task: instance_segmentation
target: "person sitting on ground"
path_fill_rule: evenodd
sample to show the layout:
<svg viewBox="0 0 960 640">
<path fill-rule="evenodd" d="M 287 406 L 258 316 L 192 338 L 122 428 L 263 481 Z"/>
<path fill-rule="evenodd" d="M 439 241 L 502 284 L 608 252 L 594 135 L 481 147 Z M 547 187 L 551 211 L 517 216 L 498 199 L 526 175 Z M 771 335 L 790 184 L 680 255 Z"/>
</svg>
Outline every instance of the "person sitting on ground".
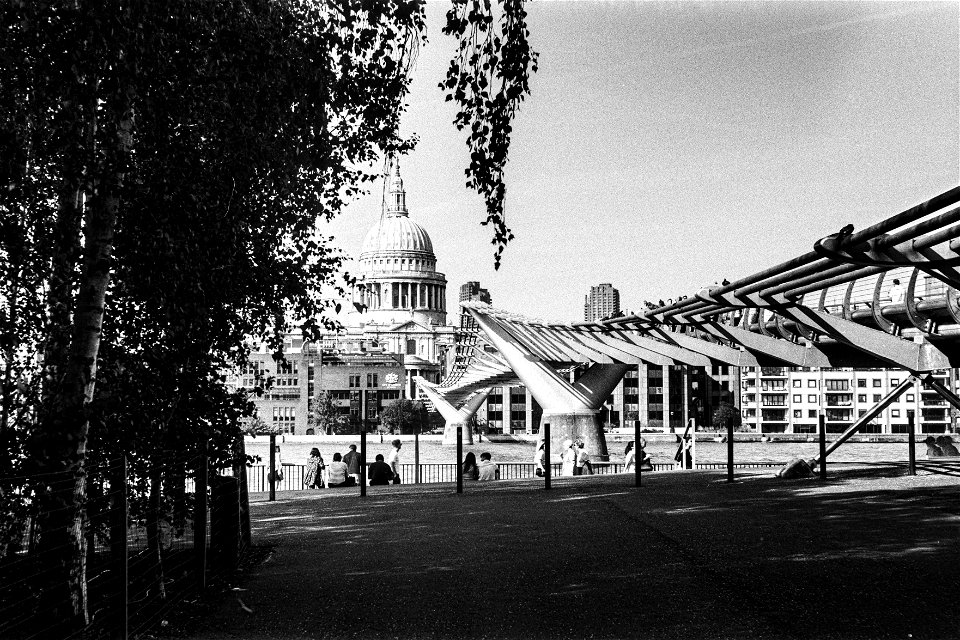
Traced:
<svg viewBox="0 0 960 640">
<path fill-rule="evenodd" d="M 327 473 L 328 473 L 327 484 L 328 488 L 333 488 L 355 486 L 355 482 L 353 478 L 347 476 L 348 469 L 346 464 L 342 462 L 341 454 L 339 452 L 334 454 L 332 463 L 328 466 Z"/>
<path fill-rule="evenodd" d="M 576 467 L 574 473 L 576 475 L 593 475 L 593 470 L 590 455 L 585 449 L 585 444 L 582 439 L 578 439 L 576 445 Z"/>
<path fill-rule="evenodd" d="M 941 457 L 944 455 L 942 449 L 936 444 L 936 440 L 931 436 L 927 436 L 924 441 L 927 447 L 926 454 L 928 458 L 933 457 Z"/>
<path fill-rule="evenodd" d="M 627 443 L 624 454 L 624 473 L 628 473 L 635 472 L 636 456 L 633 439 Z"/>
<path fill-rule="evenodd" d="M 312 448 L 307 462 L 306 471 L 304 477 L 304 485 L 309 488 L 323 488 L 323 478 L 322 474 L 324 467 L 324 462 L 321 454 L 317 448 Z"/>
<path fill-rule="evenodd" d="M 389 485 L 394 476 L 394 474 L 390 466 L 384 462 L 384 456 L 381 454 L 376 454 L 375 461 L 369 468 L 369 475 L 370 479 L 369 483 L 371 486 L 380 485 Z"/>
<path fill-rule="evenodd" d="M 960 450 L 957 449 L 953 443 L 952 438 L 948 435 L 942 435 L 937 438 L 937 443 L 941 450 L 943 456 L 947 456 L 951 457 L 960 456 Z"/>
<path fill-rule="evenodd" d="M 461 472 L 464 480 L 477 480 L 479 476 L 479 470 L 474 452 L 468 452 L 465 457 L 462 466 Z"/>
<path fill-rule="evenodd" d="M 360 457 L 356 450 L 357 446 L 353 444 L 350 444 L 348 453 L 343 456 L 343 461 L 347 466 L 349 476 L 354 478 L 355 482 L 359 483 L 360 477 Z"/>
<path fill-rule="evenodd" d="M 488 452 L 484 452 L 480 454 L 479 473 L 478 481 L 491 481 L 499 479 L 499 470 L 498 465 L 492 462 L 492 455 Z"/>
</svg>

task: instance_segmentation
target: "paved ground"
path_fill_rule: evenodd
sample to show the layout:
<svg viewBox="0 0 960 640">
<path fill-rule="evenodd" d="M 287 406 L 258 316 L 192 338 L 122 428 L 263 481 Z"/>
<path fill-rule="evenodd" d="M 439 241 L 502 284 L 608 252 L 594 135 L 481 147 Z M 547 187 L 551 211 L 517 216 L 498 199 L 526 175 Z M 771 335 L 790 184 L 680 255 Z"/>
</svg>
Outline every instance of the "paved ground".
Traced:
<svg viewBox="0 0 960 640">
<path fill-rule="evenodd" d="M 268 557 L 241 585 L 245 590 L 220 602 L 194 638 L 705 638 L 960 638 L 960 472 L 942 468 L 910 478 L 890 466 L 837 469 L 830 481 L 781 481 L 765 470 L 728 485 L 722 472 L 650 473 L 638 490 L 625 475 L 556 480 L 548 493 L 535 481 L 508 481 L 486 486 L 471 483 L 463 495 L 452 493 L 452 486 L 372 488 L 368 498 L 329 491 L 280 495 L 277 502 L 252 504 L 255 542 L 274 545 Z"/>
</svg>

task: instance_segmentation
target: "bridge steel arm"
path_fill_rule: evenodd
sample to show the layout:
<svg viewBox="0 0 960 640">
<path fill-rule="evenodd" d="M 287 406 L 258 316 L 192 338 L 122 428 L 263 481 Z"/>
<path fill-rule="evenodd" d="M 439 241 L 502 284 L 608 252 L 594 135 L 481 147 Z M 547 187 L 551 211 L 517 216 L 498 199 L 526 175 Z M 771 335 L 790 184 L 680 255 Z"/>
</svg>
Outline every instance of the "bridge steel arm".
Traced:
<svg viewBox="0 0 960 640">
<path fill-rule="evenodd" d="M 876 404 L 865 414 L 859 418 L 845 431 L 834 441 L 828 446 L 824 455 L 826 457 L 845 442 L 860 429 L 876 417 L 903 394 L 908 388 L 920 379 L 917 375 L 912 374 Z M 815 467 L 820 461 L 819 454 L 809 461 L 810 467 Z"/>
</svg>

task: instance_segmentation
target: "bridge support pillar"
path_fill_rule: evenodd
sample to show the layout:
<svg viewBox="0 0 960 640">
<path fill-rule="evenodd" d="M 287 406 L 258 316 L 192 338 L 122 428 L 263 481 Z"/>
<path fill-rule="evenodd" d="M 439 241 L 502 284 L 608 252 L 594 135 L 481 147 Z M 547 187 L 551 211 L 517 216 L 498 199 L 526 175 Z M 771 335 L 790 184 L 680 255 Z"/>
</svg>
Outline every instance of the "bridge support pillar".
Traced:
<svg viewBox="0 0 960 640">
<path fill-rule="evenodd" d="M 599 410 L 631 365 L 625 364 L 591 364 L 580 378 L 571 383 L 552 366 L 528 350 L 496 317 L 471 308 L 469 311 L 483 330 L 488 339 L 543 408 L 542 424 L 551 424 L 551 451 L 559 451 L 563 440 L 581 438 L 592 455 L 606 461 L 608 453 L 602 427 L 598 419 Z"/>
<path fill-rule="evenodd" d="M 461 406 L 457 407 L 443 396 L 436 388 L 432 387 L 422 379 L 418 379 L 418 386 L 427 396 L 444 419 L 445 423 L 442 445 L 457 445 L 457 429 L 462 428 L 463 444 L 473 445 L 473 435 L 469 423 L 470 419 L 474 416 L 483 402 L 488 396 L 490 389 L 480 390 L 472 396 Z"/>
</svg>

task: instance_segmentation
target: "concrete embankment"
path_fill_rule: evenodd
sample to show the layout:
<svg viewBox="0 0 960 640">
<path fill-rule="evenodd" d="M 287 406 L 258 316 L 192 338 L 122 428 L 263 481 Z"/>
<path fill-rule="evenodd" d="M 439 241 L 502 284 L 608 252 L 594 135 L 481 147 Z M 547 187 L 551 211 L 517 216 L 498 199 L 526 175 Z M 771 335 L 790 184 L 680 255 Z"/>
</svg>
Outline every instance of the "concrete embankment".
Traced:
<svg viewBox="0 0 960 640">
<path fill-rule="evenodd" d="M 671 638 L 684 640 L 730 638 L 960 638 L 953 609 L 960 582 L 960 469 L 921 463 L 920 476 L 907 477 L 901 465 L 834 466 L 829 480 L 782 481 L 768 471 L 742 474 L 730 485 L 722 472 L 651 473 L 635 488 L 629 475 L 555 479 L 553 491 L 543 491 L 541 480 L 470 484 L 457 496 L 452 485 L 374 487 L 367 498 L 334 490 L 280 494 L 278 501 L 251 504 L 255 542 L 273 546 L 266 561 L 243 579 L 242 590 L 222 599 L 192 638 Z"/>
</svg>

